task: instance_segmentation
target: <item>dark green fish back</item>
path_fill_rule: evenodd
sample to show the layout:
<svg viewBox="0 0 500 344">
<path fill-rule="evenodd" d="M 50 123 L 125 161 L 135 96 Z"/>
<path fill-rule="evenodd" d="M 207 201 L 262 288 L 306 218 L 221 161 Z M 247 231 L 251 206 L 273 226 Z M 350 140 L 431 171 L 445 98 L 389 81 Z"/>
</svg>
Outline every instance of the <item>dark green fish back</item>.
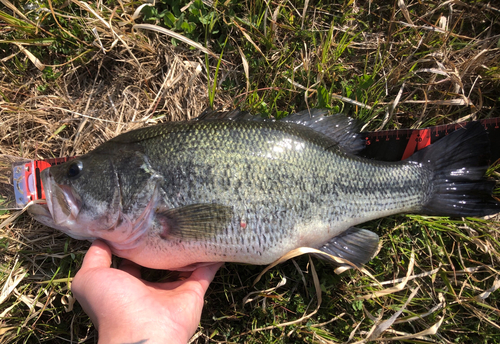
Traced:
<svg viewBox="0 0 500 344">
<path fill-rule="evenodd" d="M 336 141 L 325 135 L 308 127 L 292 123 L 276 121 L 249 121 L 213 120 L 207 120 L 203 121 L 177 122 L 170 122 L 154 126 L 142 128 L 125 133 L 112 139 L 107 142 L 124 143 L 138 143 L 147 146 L 149 140 L 156 139 L 168 139 L 169 136 L 175 135 L 180 138 L 179 143 L 184 143 L 193 137 L 198 140 L 191 142 L 197 144 L 203 143 L 212 144 L 217 143 L 217 141 L 206 140 L 214 137 L 232 135 L 235 141 L 239 139 L 259 143 L 259 139 L 268 137 L 274 139 L 273 134 L 282 133 L 289 136 L 313 143 L 324 148 L 333 148 L 338 146 Z M 200 137 L 204 140 L 199 141 Z"/>
<path fill-rule="evenodd" d="M 347 153 L 359 150 L 359 136 L 352 131 L 353 123 L 340 116 L 325 117 L 321 110 L 309 118 L 301 114 L 293 115 L 288 121 L 248 120 L 205 120 L 163 124 L 126 133 L 107 142 L 88 154 L 77 159 L 79 173 L 75 175 L 71 170 L 73 162 L 52 167 L 43 177 L 56 191 L 60 189 L 60 197 L 52 200 L 52 212 L 58 215 L 56 227 L 71 232 L 79 239 L 90 236 L 103 238 L 113 246 L 115 253 L 145 266 L 160 268 L 180 268 L 201 262 L 228 261 L 267 265 L 297 247 L 314 247 L 361 264 L 369 260 L 378 248 L 378 235 L 353 227 L 363 222 L 393 214 L 408 212 L 449 216 L 483 216 L 500 211 L 500 203 L 491 197 L 492 182 L 482 178 L 487 167 L 481 157 L 488 153 L 488 137 L 480 123 L 473 123 L 455 131 L 442 140 L 416 153 L 406 161 L 391 163 L 372 161 Z M 67 197 L 78 209 L 77 221 L 73 221 L 58 200 Z"/>
<path fill-rule="evenodd" d="M 426 195 L 421 191 L 426 188 L 422 169 L 402 163 L 371 162 L 342 152 L 335 141 L 309 128 L 291 123 L 242 121 L 205 121 L 172 123 L 131 131 L 112 140 L 108 144 L 130 144 L 139 148 L 147 157 L 152 168 L 163 177 L 161 189 L 165 209 L 185 207 L 194 204 L 213 204 L 232 207 L 234 216 L 230 226 L 207 226 L 206 233 L 198 226 L 200 233 L 196 238 L 208 245 L 224 242 L 227 247 L 221 254 L 233 255 L 244 249 L 261 256 L 265 250 L 293 248 L 301 240 L 309 246 L 317 245 L 356 223 L 398 212 L 416 210 L 424 203 Z"/>
</svg>

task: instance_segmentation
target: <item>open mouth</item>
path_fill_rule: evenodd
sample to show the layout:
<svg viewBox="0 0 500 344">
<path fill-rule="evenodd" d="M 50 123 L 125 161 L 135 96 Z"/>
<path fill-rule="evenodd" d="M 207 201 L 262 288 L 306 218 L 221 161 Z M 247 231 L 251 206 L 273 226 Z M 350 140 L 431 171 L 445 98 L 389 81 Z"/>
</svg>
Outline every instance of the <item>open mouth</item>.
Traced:
<svg viewBox="0 0 500 344">
<path fill-rule="evenodd" d="M 72 187 L 68 185 L 59 184 L 55 183 L 50 173 L 50 169 L 47 169 L 41 172 L 41 177 L 46 196 L 47 206 L 53 220 L 56 225 L 73 224 L 79 213 L 81 205 L 81 200 Z"/>
<path fill-rule="evenodd" d="M 28 209 L 29 214 L 36 220 L 41 223 L 49 227 L 59 230 L 69 236 L 75 239 L 80 240 L 92 240 L 96 238 L 89 236 L 75 234 L 75 232 L 70 229 L 66 227 L 61 225 L 57 225 L 54 221 L 52 215 L 49 210 L 48 204 L 32 204 Z"/>
</svg>

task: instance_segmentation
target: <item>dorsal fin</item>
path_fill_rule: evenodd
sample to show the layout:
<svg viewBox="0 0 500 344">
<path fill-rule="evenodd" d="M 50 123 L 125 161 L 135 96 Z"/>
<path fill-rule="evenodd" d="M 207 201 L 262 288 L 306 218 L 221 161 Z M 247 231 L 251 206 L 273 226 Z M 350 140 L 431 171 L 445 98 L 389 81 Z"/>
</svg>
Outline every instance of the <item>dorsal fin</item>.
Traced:
<svg viewBox="0 0 500 344">
<path fill-rule="evenodd" d="M 330 115 L 329 110 L 323 109 L 312 109 L 301 111 L 290 115 L 280 120 L 280 122 L 292 123 L 308 127 L 327 136 L 338 144 L 346 153 L 357 154 L 365 147 L 364 141 L 359 133 L 361 126 L 359 121 L 338 113 Z M 194 120 L 198 121 L 209 120 L 220 120 L 273 122 L 275 119 L 268 119 L 236 109 L 230 111 L 220 112 L 208 108 Z"/>
<path fill-rule="evenodd" d="M 299 124 L 310 128 L 327 136 L 337 142 L 339 146 L 345 151 L 352 154 L 358 154 L 365 146 L 364 141 L 359 133 L 362 124 L 356 120 L 339 113 L 334 114 L 330 114 L 329 110 L 323 109 L 312 109 L 308 110 L 305 110 L 292 114 L 280 121 Z"/>
</svg>

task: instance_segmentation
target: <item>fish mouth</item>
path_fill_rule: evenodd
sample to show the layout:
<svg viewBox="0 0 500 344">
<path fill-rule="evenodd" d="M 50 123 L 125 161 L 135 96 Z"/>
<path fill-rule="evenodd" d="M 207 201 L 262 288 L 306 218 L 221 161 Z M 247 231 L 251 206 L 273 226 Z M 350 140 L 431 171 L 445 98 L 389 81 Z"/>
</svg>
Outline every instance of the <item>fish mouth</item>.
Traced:
<svg viewBox="0 0 500 344">
<path fill-rule="evenodd" d="M 72 231 L 66 227 L 55 224 L 52 216 L 50 212 L 47 204 L 31 204 L 28 209 L 28 213 L 36 220 L 46 226 L 59 230 L 65 234 L 75 239 L 80 240 L 88 240 L 92 241 L 96 238 L 92 236 L 80 235 L 76 234 Z"/>
<path fill-rule="evenodd" d="M 50 173 L 50 169 L 46 169 L 41 172 L 41 178 L 43 187 L 44 187 L 48 210 L 52 216 L 52 219 L 55 225 L 70 227 L 75 223 L 81 208 L 82 203 L 81 199 L 72 187 L 68 185 L 57 184 Z"/>
<path fill-rule="evenodd" d="M 154 215 L 156 195 L 143 212 L 137 219 L 131 219 L 128 215 L 123 213 L 120 206 L 119 192 L 115 193 L 114 201 L 102 205 L 98 205 L 97 210 L 84 205 L 84 200 L 71 185 L 61 184 L 56 182 L 57 175 L 51 173 L 50 168 L 41 171 L 41 179 L 45 194 L 45 204 L 33 204 L 27 211 L 38 221 L 48 226 L 59 230 L 75 239 L 84 240 L 93 240 L 99 237 L 109 243 L 114 249 L 127 250 L 137 247 L 140 243 L 140 239 L 148 229 Z"/>
</svg>

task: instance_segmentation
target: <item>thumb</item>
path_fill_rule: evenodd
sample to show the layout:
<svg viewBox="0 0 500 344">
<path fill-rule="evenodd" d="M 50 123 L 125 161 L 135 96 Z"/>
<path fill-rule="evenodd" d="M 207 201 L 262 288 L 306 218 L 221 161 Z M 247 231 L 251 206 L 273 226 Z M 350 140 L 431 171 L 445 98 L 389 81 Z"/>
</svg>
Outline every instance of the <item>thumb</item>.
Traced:
<svg viewBox="0 0 500 344">
<path fill-rule="evenodd" d="M 100 240 L 95 240 L 92 244 L 85 256 L 81 267 L 80 272 L 83 272 L 90 269 L 99 268 L 109 268 L 111 264 L 112 254 L 109 246 Z"/>
<path fill-rule="evenodd" d="M 78 300 L 85 300 L 83 296 L 89 289 L 87 287 L 89 276 L 92 276 L 92 270 L 103 268 L 109 268 L 111 264 L 111 260 L 112 256 L 110 248 L 102 241 L 96 239 L 92 244 L 85 256 L 81 267 L 73 279 L 71 286 L 72 291 Z"/>
<path fill-rule="evenodd" d="M 213 263 L 215 264 L 210 264 L 199 268 L 195 270 L 192 274 L 186 281 L 193 281 L 198 283 L 202 288 L 204 294 L 207 290 L 210 284 L 214 278 L 216 273 L 223 264 L 224 263 Z"/>
</svg>

